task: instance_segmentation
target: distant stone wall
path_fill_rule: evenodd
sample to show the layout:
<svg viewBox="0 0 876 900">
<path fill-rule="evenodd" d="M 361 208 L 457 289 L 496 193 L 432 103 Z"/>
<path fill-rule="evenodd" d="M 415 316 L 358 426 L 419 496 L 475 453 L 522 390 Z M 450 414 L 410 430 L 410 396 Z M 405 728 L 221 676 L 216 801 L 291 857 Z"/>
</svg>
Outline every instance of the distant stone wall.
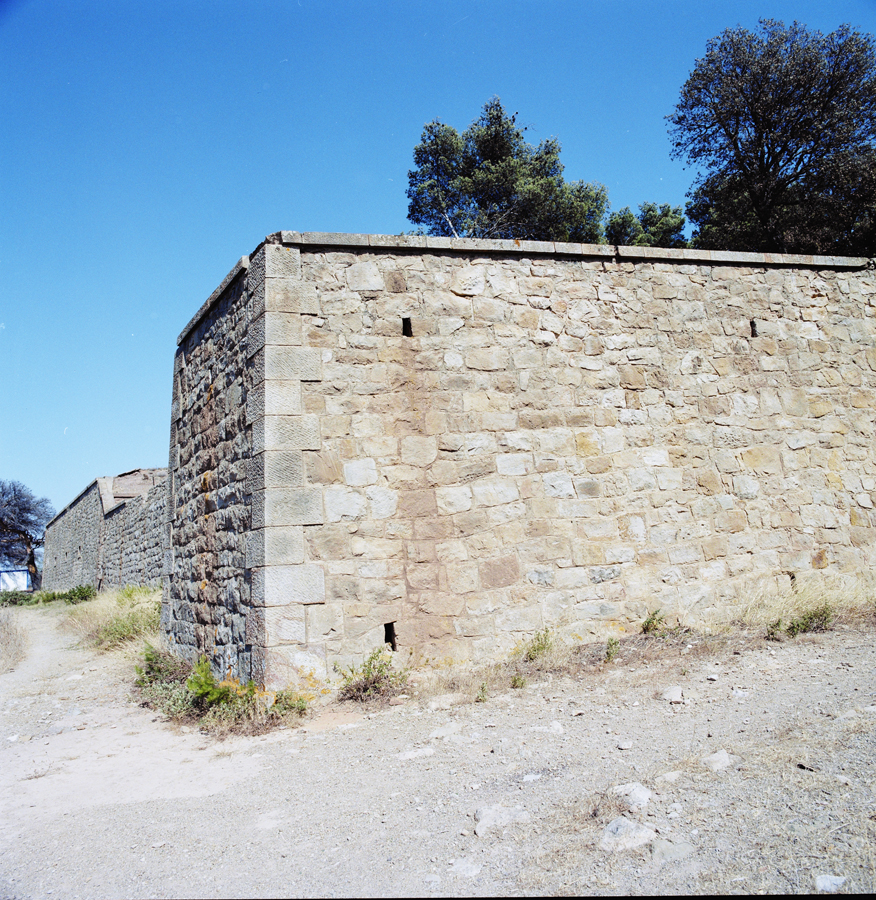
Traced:
<svg viewBox="0 0 876 900">
<path fill-rule="evenodd" d="M 278 687 L 303 666 L 323 671 L 334 661 L 350 662 L 386 639 L 428 657 L 483 658 L 505 650 L 545 626 L 579 637 L 629 626 L 659 606 L 670 617 L 703 621 L 732 609 L 751 584 L 774 584 L 819 569 L 849 574 L 876 563 L 876 274 L 868 260 L 524 243 L 281 232 L 244 258 L 184 331 L 178 355 L 171 465 L 174 475 L 165 628 L 188 652 L 210 652 L 215 664 Z"/>
<path fill-rule="evenodd" d="M 103 511 L 98 482 L 94 481 L 47 526 L 44 550 L 42 589 L 54 591 L 65 591 L 82 584 L 98 585 Z"/>
<path fill-rule="evenodd" d="M 130 584 L 161 584 L 164 548 L 166 544 L 167 500 L 166 469 L 141 469 L 115 477 L 99 477 L 51 521 L 47 527 L 44 557 L 43 590 L 64 591 L 81 584 L 90 584 L 99 589 L 121 587 Z"/>
<path fill-rule="evenodd" d="M 151 488 L 145 496 L 133 498 L 109 512 L 105 518 L 101 570 L 101 588 L 119 588 L 128 585 L 160 585 L 163 565 L 165 529 L 167 513 L 167 486 L 164 482 Z"/>
<path fill-rule="evenodd" d="M 250 575 L 246 559 L 247 538 L 251 525 L 251 491 L 247 487 L 247 468 L 251 455 L 252 431 L 247 414 L 255 414 L 247 400 L 252 386 L 252 369 L 247 353 L 253 294 L 246 287 L 246 269 L 233 272 L 211 299 L 196 326 L 181 343 L 175 357 L 170 462 L 171 482 L 169 508 L 172 512 L 162 620 L 168 643 L 188 660 L 207 653 L 219 673 L 263 682 L 264 674 L 258 623 L 253 620 L 250 596 Z"/>
</svg>

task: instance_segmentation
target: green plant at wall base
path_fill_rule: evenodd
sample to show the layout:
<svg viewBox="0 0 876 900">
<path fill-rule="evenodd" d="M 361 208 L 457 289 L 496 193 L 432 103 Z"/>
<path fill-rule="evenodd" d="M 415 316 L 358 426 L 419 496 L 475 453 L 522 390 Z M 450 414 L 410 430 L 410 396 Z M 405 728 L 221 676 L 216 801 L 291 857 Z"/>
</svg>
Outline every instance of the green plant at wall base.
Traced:
<svg viewBox="0 0 876 900">
<path fill-rule="evenodd" d="M 526 684 L 526 680 L 524 676 L 519 674 L 514 674 L 511 679 L 511 685 L 512 689 L 520 689 L 524 688 Z"/>
<path fill-rule="evenodd" d="M 606 649 L 605 660 L 608 663 L 612 662 L 618 655 L 620 646 L 619 640 L 615 637 L 610 637 L 608 640 Z"/>
<path fill-rule="evenodd" d="M 642 634 L 659 634 L 666 628 L 664 627 L 665 617 L 659 608 L 648 615 L 642 624 Z"/>
<path fill-rule="evenodd" d="M 529 662 L 534 662 L 548 654 L 553 647 L 553 639 L 549 629 L 547 628 L 537 632 L 529 642 L 524 646 L 523 658 Z"/>
<path fill-rule="evenodd" d="M 836 615 L 834 609 L 826 602 L 814 608 L 806 611 L 796 618 L 790 621 L 784 629 L 791 638 L 806 632 L 823 632 L 828 631 Z"/>
<path fill-rule="evenodd" d="M 97 592 L 93 585 L 88 584 L 86 585 L 80 585 L 68 590 L 65 594 L 61 595 L 67 604 L 73 605 L 91 600 L 96 597 Z"/>
<path fill-rule="evenodd" d="M 781 641 L 782 639 L 783 626 L 782 619 L 780 618 L 767 624 L 766 629 L 766 639 L 772 641 Z"/>
<path fill-rule="evenodd" d="M 193 696 L 197 705 L 204 707 L 210 707 L 218 704 L 231 702 L 234 692 L 232 685 L 225 682 L 217 682 L 206 657 L 202 656 L 195 664 L 187 681 L 186 686 Z"/>
<path fill-rule="evenodd" d="M 337 695 L 340 700 L 355 700 L 359 702 L 392 695 L 400 691 L 407 681 L 408 675 L 406 670 L 398 671 L 393 669 L 391 652 L 386 645 L 374 649 L 360 666 L 353 666 L 348 669 L 340 667 L 335 668 L 342 675 L 343 683 Z"/>
</svg>

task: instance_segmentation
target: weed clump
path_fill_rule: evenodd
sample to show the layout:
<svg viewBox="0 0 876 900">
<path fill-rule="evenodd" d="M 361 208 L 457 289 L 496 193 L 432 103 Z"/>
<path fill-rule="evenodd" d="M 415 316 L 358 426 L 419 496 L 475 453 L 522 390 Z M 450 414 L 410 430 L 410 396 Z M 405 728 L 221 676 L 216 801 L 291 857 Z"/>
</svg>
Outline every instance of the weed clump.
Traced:
<svg viewBox="0 0 876 900">
<path fill-rule="evenodd" d="M 97 592 L 94 586 L 90 584 L 79 585 L 69 590 L 65 593 L 56 596 L 52 599 L 63 599 L 69 605 L 74 605 L 92 600 L 97 596 Z"/>
<path fill-rule="evenodd" d="M 89 601 L 77 601 L 75 610 L 71 610 L 69 620 L 73 627 L 81 633 L 86 643 L 103 650 L 114 649 L 140 638 L 148 638 L 158 632 L 160 618 L 160 591 L 154 588 L 139 586 L 129 586 L 119 591 L 103 593 Z"/>
<path fill-rule="evenodd" d="M 620 647 L 620 643 L 617 637 L 610 637 L 607 643 L 605 655 L 605 662 L 608 663 L 612 662 L 618 655 Z"/>
<path fill-rule="evenodd" d="M 650 613 L 642 623 L 642 633 L 645 634 L 658 636 L 666 630 L 665 621 L 665 617 L 659 608 Z"/>
<path fill-rule="evenodd" d="M 547 627 L 542 630 L 537 632 L 529 642 L 524 646 L 523 653 L 523 658 L 528 662 L 535 662 L 548 655 L 553 648 L 554 642 L 550 631 Z"/>
<path fill-rule="evenodd" d="M 388 697 L 400 692 L 407 682 L 408 674 L 406 670 L 400 671 L 393 669 L 391 652 L 385 645 L 374 649 L 360 666 L 353 666 L 348 669 L 336 666 L 336 670 L 341 674 L 343 681 L 338 693 L 338 700 L 353 700 L 359 702 Z"/>
<path fill-rule="evenodd" d="M 170 653 L 147 644 L 143 656 L 143 666 L 137 666 L 137 685 L 146 704 L 175 720 L 196 722 L 206 731 L 257 731 L 305 715 L 309 698 L 300 692 L 289 689 L 276 692 L 262 690 L 253 682 L 242 684 L 235 678 L 229 676 L 219 681 L 214 677 L 207 658 L 202 656 L 193 666 Z"/>
<path fill-rule="evenodd" d="M 824 632 L 829 630 L 837 615 L 836 611 L 828 602 L 823 602 L 815 607 L 805 610 L 785 624 L 780 618 L 766 625 L 766 640 L 780 641 L 783 633 L 793 638 L 803 633 L 812 632 Z"/>
</svg>

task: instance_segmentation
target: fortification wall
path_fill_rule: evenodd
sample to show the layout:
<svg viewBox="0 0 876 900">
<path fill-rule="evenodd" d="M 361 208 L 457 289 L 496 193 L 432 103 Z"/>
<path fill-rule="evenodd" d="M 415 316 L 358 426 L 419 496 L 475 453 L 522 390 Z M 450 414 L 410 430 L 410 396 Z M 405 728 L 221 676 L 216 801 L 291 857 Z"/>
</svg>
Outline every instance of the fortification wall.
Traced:
<svg viewBox="0 0 876 900">
<path fill-rule="evenodd" d="M 251 524 L 251 492 L 246 489 L 247 465 L 251 455 L 252 430 L 247 421 L 247 397 L 253 380 L 246 353 L 254 292 L 247 290 L 246 267 L 239 265 L 205 305 L 196 325 L 180 344 L 175 359 L 171 432 L 169 509 L 172 517 L 161 622 L 168 640 L 179 654 L 191 660 L 203 653 L 209 656 L 220 674 L 230 673 L 245 680 L 264 681 L 262 657 L 258 652 L 253 664 L 251 646 L 261 647 L 260 636 L 251 633 L 256 624 L 250 621 L 250 575 L 246 558 L 246 543 Z"/>
<path fill-rule="evenodd" d="M 160 584 L 164 559 L 164 543 L 167 512 L 167 485 L 163 481 L 148 490 L 145 495 L 133 498 L 109 512 L 104 519 L 101 561 L 101 588 L 119 588 L 129 585 Z"/>
<path fill-rule="evenodd" d="M 103 510 L 101 500 L 99 483 L 94 481 L 50 522 L 46 530 L 44 550 L 42 589 L 50 591 L 65 591 L 82 584 L 98 585 Z"/>
<path fill-rule="evenodd" d="M 43 579 L 44 590 L 65 591 L 79 585 L 90 584 L 98 589 L 159 583 L 162 575 L 164 550 L 166 546 L 167 506 L 166 469 L 140 469 L 115 477 L 102 477 L 95 480 L 51 521 L 46 530 Z"/>
<path fill-rule="evenodd" d="M 875 562 L 876 278 L 867 261 L 587 246 L 282 232 L 241 262 L 180 338 L 189 380 L 180 381 L 171 466 L 175 456 L 170 632 L 190 615 L 216 630 L 225 622 L 227 642 L 204 634 L 187 647 L 221 646 L 224 662 L 250 654 L 252 676 L 276 686 L 290 678 L 296 666 L 321 667 L 358 658 L 387 637 L 428 657 L 486 657 L 547 626 L 580 637 L 640 621 L 650 609 L 701 622 L 735 605 L 749 588 L 820 569 L 851 573 Z M 212 484 L 226 491 L 236 529 L 248 530 L 245 558 L 236 532 L 227 534 L 224 574 L 203 525 Z M 212 460 L 219 444 L 230 454 L 223 480 Z M 244 646 L 231 624 L 236 614 L 247 622 Z M 246 417 L 233 416 L 229 385 Z M 227 437 L 205 440 L 210 422 Z M 247 453 L 251 458 L 244 485 L 239 478 Z"/>
</svg>

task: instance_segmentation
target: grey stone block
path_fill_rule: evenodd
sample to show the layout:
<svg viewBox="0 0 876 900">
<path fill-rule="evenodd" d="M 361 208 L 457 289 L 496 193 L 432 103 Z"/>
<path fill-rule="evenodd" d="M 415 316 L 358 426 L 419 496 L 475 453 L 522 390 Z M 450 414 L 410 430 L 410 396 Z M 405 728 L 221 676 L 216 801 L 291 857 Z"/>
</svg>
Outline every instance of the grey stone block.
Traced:
<svg viewBox="0 0 876 900">
<path fill-rule="evenodd" d="M 246 567 L 251 569 L 275 565 L 290 565 L 303 563 L 305 558 L 304 547 L 303 526 L 279 526 L 255 530 L 247 533 L 246 554 Z"/>
<path fill-rule="evenodd" d="M 253 383 L 258 383 L 263 380 L 282 380 L 321 381 L 323 376 L 321 351 L 317 348 L 276 346 L 268 344 L 258 351 L 252 359 L 253 373 Z"/>
<path fill-rule="evenodd" d="M 252 424 L 266 415 L 289 416 L 296 416 L 302 414 L 301 381 L 296 380 L 279 380 L 263 381 L 253 387 L 247 395 L 247 424 Z"/>
<path fill-rule="evenodd" d="M 315 415 L 304 415 L 302 416 L 266 416 L 254 421 L 252 435 L 253 453 L 258 454 L 266 450 L 321 450 L 319 417 Z"/>
<path fill-rule="evenodd" d="M 253 293 L 253 317 L 257 318 L 266 312 L 281 312 L 320 315 L 320 306 L 316 286 L 311 283 L 292 278 L 271 278 L 266 280 L 259 290 Z"/>
<path fill-rule="evenodd" d="M 411 247 L 416 248 L 426 248 L 427 244 L 427 239 L 425 235 L 368 235 L 368 241 L 370 246 L 374 247 L 397 248 Z"/>
<path fill-rule="evenodd" d="M 325 578 L 323 568 L 315 563 L 302 565 L 278 565 L 253 570 L 252 576 L 253 592 L 253 606 L 271 608 L 297 606 L 303 627 L 305 605 L 325 603 Z M 303 633 L 300 641 L 304 641 Z M 269 632 L 268 643 L 271 637 Z"/>
<path fill-rule="evenodd" d="M 256 529 L 268 527 L 277 527 L 293 525 L 303 525 L 324 524 L 322 497 L 322 489 L 317 487 L 302 487 L 300 488 L 274 488 L 252 493 L 252 527 Z"/>
<path fill-rule="evenodd" d="M 264 246 L 265 256 L 265 275 L 266 279 L 277 277 L 300 278 L 301 268 L 300 251 L 296 248 L 275 244 L 269 244 Z"/>
<path fill-rule="evenodd" d="M 303 486 L 305 481 L 303 455 L 302 451 L 266 451 L 256 455 L 247 461 L 247 492 L 252 493 L 275 487 L 292 487 Z"/>
<path fill-rule="evenodd" d="M 247 337 L 247 356 L 250 357 L 267 344 L 285 346 L 297 346 L 301 344 L 302 337 L 301 326 L 301 316 L 295 313 L 267 312 L 254 321 L 250 327 Z"/>
<path fill-rule="evenodd" d="M 299 233 L 298 243 L 302 244 L 311 245 L 346 246 L 368 246 L 369 242 L 369 234 L 343 233 L 309 232 Z"/>
</svg>

